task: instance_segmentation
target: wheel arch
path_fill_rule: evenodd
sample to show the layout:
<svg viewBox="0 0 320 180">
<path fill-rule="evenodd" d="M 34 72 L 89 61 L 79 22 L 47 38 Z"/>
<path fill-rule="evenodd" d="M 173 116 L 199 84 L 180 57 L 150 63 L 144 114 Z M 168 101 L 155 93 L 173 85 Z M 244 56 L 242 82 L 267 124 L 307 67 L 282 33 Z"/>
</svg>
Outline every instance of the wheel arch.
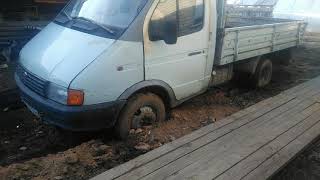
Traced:
<svg viewBox="0 0 320 180">
<path fill-rule="evenodd" d="M 143 81 L 136 84 L 132 86 L 122 93 L 122 95 L 117 99 L 122 100 L 126 100 L 133 96 L 134 95 L 140 93 L 148 92 L 153 93 L 159 96 L 164 101 L 166 108 L 176 107 L 177 101 L 174 92 L 170 86 L 166 83 L 160 80 L 146 80 L 148 81 Z"/>
<path fill-rule="evenodd" d="M 246 60 L 242 62 L 241 61 L 237 63 L 234 64 L 234 71 L 239 72 L 245 73 L 254 74 L 259 63 L 263 57 L 261 56 L 257 56 Z"/>
<path fill-rule="evenodd" d="M 247 59 L 246 61 L 237 63 L 234 66 L 234 71 L 240 72 L 244 73 L 255 74 L 260 63 L 267 59 L 271 60 L 273 63 L 272 58 L 272 54 L 267 54 L 265 55 L 258 56 L 251 58 Z"/>
</svg>

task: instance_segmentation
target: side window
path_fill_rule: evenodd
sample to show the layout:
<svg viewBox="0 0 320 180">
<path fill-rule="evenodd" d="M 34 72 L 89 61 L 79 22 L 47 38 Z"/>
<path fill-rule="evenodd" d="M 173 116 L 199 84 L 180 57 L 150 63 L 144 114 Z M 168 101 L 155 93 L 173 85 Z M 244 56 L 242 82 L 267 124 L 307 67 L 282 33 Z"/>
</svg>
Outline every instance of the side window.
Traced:
<svg viewBox="0 0 320 180">
<path fill-rule="evenodd" d="M 204 0 L 178 0 L 178 4 L 179 8 L 178 12 L 179 26 L 178 37 L 183 36 L 194 33 L 201 30 L 203 28 L 204 20 Z"/>
<path fill-rule="evenodd" d="M 160 21 L 162 19 L 170 19 L 170 16 L 175 17 L 176 15 L 177 5 L 176 0 L 160 0 L 160 1 L 157 6 L 151 18 L 151 21 Z"/>
<path fill-rule="evenodd" d="M 203 28 L 204 20 L 204 0 L 160 0 L 156 8 L 153 13 L 149 27 L 149 37 L 151 41 L 163 40 L 170 35 L 177 37 L 185 36 L 199 31 Z M 176 27 L 172 26 L 170 27 L 177 30 L 176 34 L 168 32 L 174 32 L 166 29 L 168 23 L 165 22 L 171 22 L 171 26 L 173 23 Z"/>
<path fill-rule="evenodd" d="M 149 25 L 149 38 L 151 41 L 164 40 L 166 43 L 171 44 L 175 44 L 177 36 L 177 1 L 175 0 L 160 0 L 157 6 L 152 15 L 150 24 Z"/>
</svg>

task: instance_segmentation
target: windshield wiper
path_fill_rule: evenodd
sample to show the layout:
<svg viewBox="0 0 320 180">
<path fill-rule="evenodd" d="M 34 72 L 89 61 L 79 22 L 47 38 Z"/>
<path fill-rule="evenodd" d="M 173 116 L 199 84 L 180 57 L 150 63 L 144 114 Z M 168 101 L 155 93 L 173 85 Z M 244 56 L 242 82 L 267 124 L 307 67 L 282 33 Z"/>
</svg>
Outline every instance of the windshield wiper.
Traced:
<svg viewBox="0 0 320 180">
<path fill-rule="evenodd" d="M 89 22 L 105 30 L 113 35 L 115 34 L 115 31 L 114 31 L 107 27 L 92 20 L 84 17 L 71 17 L 71 20 L 79 19 L 82 20 Z"/>
</svg>

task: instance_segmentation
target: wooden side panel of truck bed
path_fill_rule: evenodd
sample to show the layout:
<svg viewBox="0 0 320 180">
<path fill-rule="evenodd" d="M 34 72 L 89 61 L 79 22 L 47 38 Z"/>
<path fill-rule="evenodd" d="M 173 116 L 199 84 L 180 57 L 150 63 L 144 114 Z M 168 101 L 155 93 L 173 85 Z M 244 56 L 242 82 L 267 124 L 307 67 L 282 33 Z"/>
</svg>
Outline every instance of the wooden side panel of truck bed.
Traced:
<svg viewBox="0 0 320 180">
<path fill-rule="evenodd" d="M 302 21 L 294 21 L 290 22 L 286 22 L 270 24 L 260 25 L 246 26 L 230 28 L 226 28 L 224 34 L 222 47 L 220 52 L 221 56 L 215 62 L 216 65 L 223 65 L 246 59 L 270 53 L 297 46 L 301 43 L 301 39 L 304 33 L 307 24 Z"/>
</svg>

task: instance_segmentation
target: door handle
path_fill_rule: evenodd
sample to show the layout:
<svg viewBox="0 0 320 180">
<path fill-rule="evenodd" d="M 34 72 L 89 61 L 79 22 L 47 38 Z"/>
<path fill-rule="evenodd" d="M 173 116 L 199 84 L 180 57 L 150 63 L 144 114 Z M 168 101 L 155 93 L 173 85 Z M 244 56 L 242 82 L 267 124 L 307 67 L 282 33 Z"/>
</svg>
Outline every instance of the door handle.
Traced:
<svg viewBox="0 0 320 180">
<path fill-rule="evenodd" d="M 197 55 L 204 53 L 204 51 L 197 51 L 195 52 L 189 53 L 188 56 L 192 56 Z"/>
</svg>

